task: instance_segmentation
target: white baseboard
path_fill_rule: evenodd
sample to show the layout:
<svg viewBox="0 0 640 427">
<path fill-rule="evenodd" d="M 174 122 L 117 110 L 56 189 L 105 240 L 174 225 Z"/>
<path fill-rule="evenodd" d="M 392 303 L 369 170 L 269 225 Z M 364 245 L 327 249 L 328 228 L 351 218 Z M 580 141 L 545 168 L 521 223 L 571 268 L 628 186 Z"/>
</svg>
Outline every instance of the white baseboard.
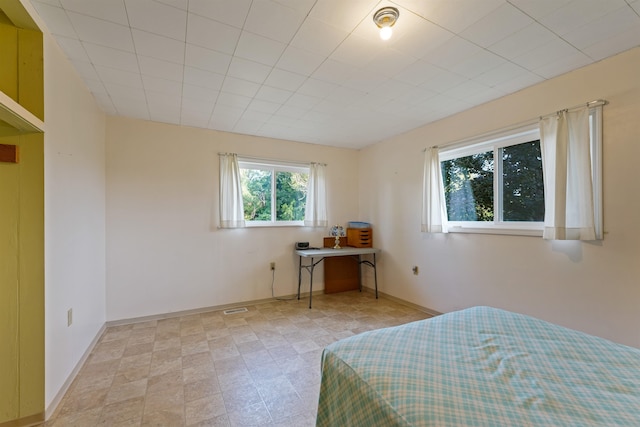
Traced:
<svg viewBox="0 0 640 427">
<path fill-rule="evenodd" d="M 185 316 L 214 311 L 219 311 L 251 305 L 254 305 L 273 302 L 279 299 L 293 299 L 297 298 L 297 293 L 290 295 L 283 295 L 276 298 L 269 298 L 222 305 L 205 307 L 194 309 L 173 312 L 161 314 L 145 316 L 133 318 L 115 320 L 106 322 L 106 327 L 118 326 L 130 324 Z M 309 292 L 300 294 L 300 301 L 308 300 Z M 318 290 L 313 292 L 313 296 L 318 295 L 323 293 L 323 290 Z"/>
<path fill-rule="evenodd" d="M 390 295 L 380 291 L 378 291 L 379 296 L 406 306 L 410 307 L 428 314 L 434 317 L 443 314 L 439 312 L 407 301 Z M 363 290 L 368 292 L 375 293 L 375 289 L 363 286 Z"/>
</svg>

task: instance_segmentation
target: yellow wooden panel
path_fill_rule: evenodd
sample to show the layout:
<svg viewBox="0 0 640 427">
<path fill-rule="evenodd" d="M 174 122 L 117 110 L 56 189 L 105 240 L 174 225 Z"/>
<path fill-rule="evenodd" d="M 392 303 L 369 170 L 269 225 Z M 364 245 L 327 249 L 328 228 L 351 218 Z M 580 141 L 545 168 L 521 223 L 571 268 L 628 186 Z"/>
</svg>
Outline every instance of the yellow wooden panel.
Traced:
<svg viewBox="0 0 640 427">
<path fill-rule="evenodd" d="M 20 418 L 26 417 L 44 412 L 44 230 L 44 134 L 31 134 L 20 137 L 21 166 L 20 219 L 19 233 L 20 237 L 19 262 L 20 285 L 19 290 L 20 360 Z"/>
<path fill-rule="evenodd" d="M 6 163 L 0 163 L 0 310 L 0 385 L 0 423 L 17 418 L 19 414 L 19 352 L 18 315 L 19 299 L 18 264 L 18 242 L 20 171 L 18 164 Z M 17 138 L 2 138 L 0 141 L 16 143 Z"/>
<path fill-rule="evenodd" d="M 18 29 L 18 103 L 28 110 L 41 120 L 44 120 L 44 101 L 43 58 L 43 50 L 42 33 L 32 30 Z"/>
<path fill-rule="evenodd" d="M 18 29 L 13 26 L 0 23 L 0 91 L 4 93 L 17 102 L 18 100 Z"/>
</svg>

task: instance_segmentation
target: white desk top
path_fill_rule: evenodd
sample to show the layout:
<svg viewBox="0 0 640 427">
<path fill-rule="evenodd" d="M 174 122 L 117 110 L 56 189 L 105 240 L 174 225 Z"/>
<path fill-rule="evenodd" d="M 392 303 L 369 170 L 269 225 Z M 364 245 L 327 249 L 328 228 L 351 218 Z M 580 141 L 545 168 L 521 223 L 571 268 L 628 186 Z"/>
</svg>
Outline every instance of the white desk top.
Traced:
<svg viewBox="0 0 640 427">
<path fill-rule="evenodd" d="M 347 247 L 343 247 L 339 249 L 328 248 L 314 249 L 296 250 L 295 253 L 301 257 L 312 258 L 328 257 L 339 256 L 360 255 L 369 254 L 377 254 L 382 250 L 375 248 L 363 248 Z"/>
</svg>

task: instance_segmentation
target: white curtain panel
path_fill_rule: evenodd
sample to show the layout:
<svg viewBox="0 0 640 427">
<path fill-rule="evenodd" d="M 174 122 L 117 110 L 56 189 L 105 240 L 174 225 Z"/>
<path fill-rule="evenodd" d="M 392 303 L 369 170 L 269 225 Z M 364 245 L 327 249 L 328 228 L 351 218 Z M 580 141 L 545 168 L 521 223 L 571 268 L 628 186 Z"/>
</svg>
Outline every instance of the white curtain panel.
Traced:
<svg viewBox="0 0 640 427">
<path fill-rule="evenodd" d="M 245 226 L 244 215 L 242 192 L 242 188 L 240 178 L 240 170 L 236 154 L 223 153 L 219 155 L 220 169 L 220 200 L 219 204 L 220 216 L 220 228 L 240 228 Z"/>
<path fill-rule="evenodd" d="M 311 163 L 309 169 L 309 176 L 307 190 L 307 197 L 305 211 L 304 225 L 314 227 L 324 227 L 328 226 L 326 195 L 326 165 L 317 163 Z"/>
<path fill-rule="evenodd" d="M 446 208 L 439 156 L 439 152 L 437 147 L 432 147 L 425 150 L 423 184 L 423 196 L 421 226 L 421 231 L 429 233 L 448 233 Z"/>
<path fill-rule="evenodd" d="M 594 214 L 590 146 L 589 121 L 589 108 L 583 107 L 569 111 L 565 110 L 551 116 L 543 117 L 540 122 L 540 128 L 545 198 L 545 214 L 543 238 L 555 240 L 595 240 Z"/>
</svg>

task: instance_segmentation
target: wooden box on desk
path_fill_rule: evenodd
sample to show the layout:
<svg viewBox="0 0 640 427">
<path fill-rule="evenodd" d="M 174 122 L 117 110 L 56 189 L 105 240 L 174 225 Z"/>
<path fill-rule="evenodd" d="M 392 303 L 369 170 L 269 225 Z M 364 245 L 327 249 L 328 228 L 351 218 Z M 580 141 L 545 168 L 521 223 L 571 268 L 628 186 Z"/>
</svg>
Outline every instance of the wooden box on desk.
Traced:
<svg viewBox="0 0 640 427">
<path fill-rule="evenodd" d="M 332 293 L 341 292 L 359 289 L 358 271 L 359 265 L 356 259 L 351 256 L 328 257 L 324 259 L 324 293 Z M 325 237 L 322 245 L 326 248 L 332 248 L 335 244 L 335 237 Z M 348 244 L 348 237 L 340 237 L 340 246 L 345 248 Z"/>
<path fill-rule="evenodd" d="M 373 247 L 372 230 L 371 228 L 347 228 L 347 241 L 349 246 L 360 248 L 366 248 Z"/>
</svg>

